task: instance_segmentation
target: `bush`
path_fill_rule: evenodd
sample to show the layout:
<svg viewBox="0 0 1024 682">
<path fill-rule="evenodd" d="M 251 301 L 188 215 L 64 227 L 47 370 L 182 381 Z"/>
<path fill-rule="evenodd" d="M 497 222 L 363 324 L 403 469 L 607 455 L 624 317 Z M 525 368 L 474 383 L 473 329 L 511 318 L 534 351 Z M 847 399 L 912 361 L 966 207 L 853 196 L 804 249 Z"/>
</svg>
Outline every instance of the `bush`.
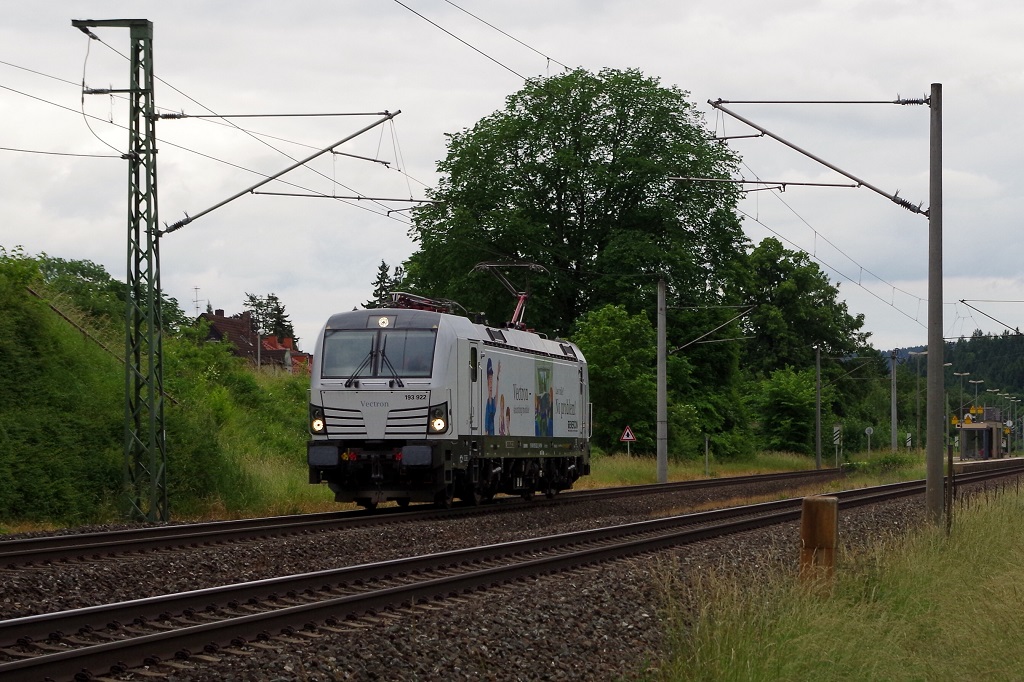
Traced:
<svg viewBox="0 0 1024 682">
<path fill-rule="evenodd" d="M 753 439 L 749 434 L 737 431 L 715 434 L 711 436 L 711 448 L 716 458 L 722 461 L 751 461 L 755 458 L 756 450 Z"/>
</svg>

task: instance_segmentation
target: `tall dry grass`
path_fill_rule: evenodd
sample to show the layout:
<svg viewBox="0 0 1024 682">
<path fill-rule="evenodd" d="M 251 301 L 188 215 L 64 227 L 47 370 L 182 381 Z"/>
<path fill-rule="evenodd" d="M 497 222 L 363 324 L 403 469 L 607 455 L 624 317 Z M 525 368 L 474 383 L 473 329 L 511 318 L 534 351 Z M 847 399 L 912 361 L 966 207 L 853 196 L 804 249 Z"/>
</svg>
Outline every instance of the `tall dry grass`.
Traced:
<svg viewBox="0 0 1024 682">
<path fill-rule="evenodd" d="M 875 545 L 856 553 L 841 553 L 834 584 L 827 590 L 810 589 L 787 571 L 738 577 L 712 573 L 684 583 L 672 569 L 665 569 L 666 621 L 671 650 L 668 660 L 650 679 L 679 681 L 834 680 L 1019 680 L 1024 670 L 1024 620 L 1020 616 L 1024 608 L 1024 499 L 1013 486 L 1003 494 L 972 498 L 972 504 L 957 509 L 955 524 L 947 537 L 944 527 L 929 526 L 908 536 L 881 537 Z"/>
</svg>

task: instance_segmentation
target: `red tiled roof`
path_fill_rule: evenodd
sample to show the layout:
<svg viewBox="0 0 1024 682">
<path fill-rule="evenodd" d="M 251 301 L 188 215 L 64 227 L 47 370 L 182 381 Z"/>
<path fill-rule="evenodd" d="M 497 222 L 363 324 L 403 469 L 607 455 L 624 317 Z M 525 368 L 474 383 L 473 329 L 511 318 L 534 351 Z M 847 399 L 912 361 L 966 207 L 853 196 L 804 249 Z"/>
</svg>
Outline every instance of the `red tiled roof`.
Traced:
<svg viewBox="0 0 1024 682">
<path fill-rule="evenodd" d="M 244 358 L 254 364 L 282 366 L 296 372 L 308 372 L 313 356 L 297 350 L 291 338 L 279 340 L 273 335 L 262 338 L 258 355 L 256 344 L 258 336 L 252 329 L 251 316 L 248 311 L 229 317 L 224 315 L 222 310 L 218 310 L 214 313 L 201 313 L 200 318 L 207 320 L 210 325 L 209 340 L 230 342 L 234 354 Z"/>
<path fill-rule="evenodd" d="M 200 318 L 207 320 L 210 324 L 210 330 L 208 340 L 225 341 L 231 344 L 236 355 L 255 361 L 257 334 L 252 330 L 251 315 L 247 312 L 231 317 L 224 316 L 222 311 L 218 310 L 214 313 L 201 313 Z"/>
</svg>

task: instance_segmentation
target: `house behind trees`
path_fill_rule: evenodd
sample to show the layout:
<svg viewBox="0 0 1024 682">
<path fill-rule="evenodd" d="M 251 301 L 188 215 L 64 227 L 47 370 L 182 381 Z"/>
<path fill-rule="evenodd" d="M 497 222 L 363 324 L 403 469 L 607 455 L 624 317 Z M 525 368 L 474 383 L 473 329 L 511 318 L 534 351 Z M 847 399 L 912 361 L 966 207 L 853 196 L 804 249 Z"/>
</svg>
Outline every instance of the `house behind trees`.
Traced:
<svg viewBox="0 0 1024 682">
<path fill-rule="evenodd" d="M 277 367 L 294 374 L 306 374 L 310 372 L 312 356 L 299 350 L 290 336 L 279 340 L 275 335 L 262 336 L 256 331 L 250 311 L 246 311 L 227 317 L 223 309 L 218 309 L 211 313 L 203 313 L 198 317 L 209 322 L 208 341 L 225 342 L 230 344 L 232 353 L 247 360 L 251 366 Z"/>
</svg>

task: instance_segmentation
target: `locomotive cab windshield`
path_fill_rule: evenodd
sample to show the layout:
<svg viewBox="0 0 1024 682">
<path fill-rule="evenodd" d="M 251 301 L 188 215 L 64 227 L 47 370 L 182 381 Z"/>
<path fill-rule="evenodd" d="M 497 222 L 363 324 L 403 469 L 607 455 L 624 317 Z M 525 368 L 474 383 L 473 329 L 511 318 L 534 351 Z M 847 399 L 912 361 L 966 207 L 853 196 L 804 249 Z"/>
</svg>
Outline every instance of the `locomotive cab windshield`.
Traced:
<svg viewBox="0 0 1024 682">
<path fill-rule="evenodd" d="M 324 335 L 321 377 L 325 379 L 344 379 L 349 381 L 366 378 L 429 378 L 431 374 L 436 337 L 436 329 L 358 329 L 328 330 Z"/>
</svg>

